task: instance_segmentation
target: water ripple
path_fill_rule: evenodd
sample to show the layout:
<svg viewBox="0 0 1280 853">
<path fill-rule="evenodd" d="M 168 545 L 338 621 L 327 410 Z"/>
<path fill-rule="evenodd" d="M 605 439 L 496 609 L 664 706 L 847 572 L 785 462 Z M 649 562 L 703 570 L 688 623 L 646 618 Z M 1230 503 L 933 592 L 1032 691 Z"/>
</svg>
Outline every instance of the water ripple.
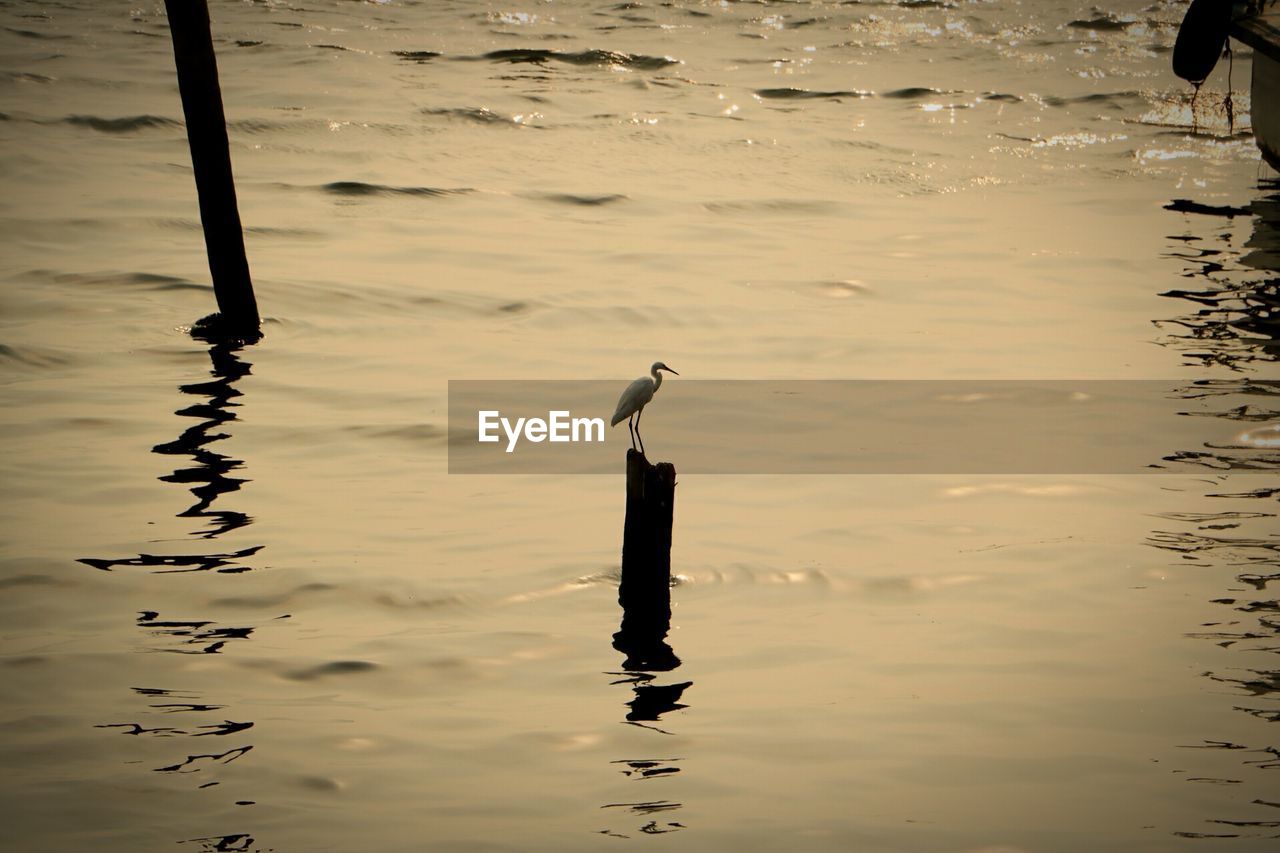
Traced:
<svg viewBox="0 0 1280 853">
<path fill-rule="evenodd" d="M 459 108 L 423 108 L 422 113 L 426 115 L 448 118 L 490 126 L 517 127 L 527 127 L 531 126 L 530 122 L 540 114 L 534 113 L 519 114 L 510 116 L 496 113 L 487 108 L 481 107 L 461 107 Z"/>
<path fill-rule="evenodd" d="M 815 99 L 864 98 L 873 96 L 872 92 L 853 90 L 810 90 L 792 87 L 761 88 L 754 91 L 756 95 L 765 99 L 796 100 Z"/>
<path fill-rule="evenodd" d="M 331 194 L 348 197 L 391 196 L 442 197 L 473 192 L 471 188 L 440 188 L 421 186 L 395 186 L 357 181 L 337 181 L 325 184 L 319 187 L 323 191 Z"/>
<path fill-rule="evenodd" d="M 141 130 L 156 128 L 179 128 L 183 126 L 182 122 L 167 117 L 145 114 L 141 115 L 115 118 L 107 118 L 91 115 L 71 115 L 59 120 L 63 123 L 79 127 L 86 127 L 104 133 L 129 133 Z"/>
<path fill-rule="evenodd" d="M 589 207 L 597 207 L 607 205 L 626 200 L 628 196 L 615 193 L 611 194 L 589 195 L 566 193 L 538 193 L 529 195 L 529 197 L 561 204 Z"/>
<path fill-rule="evenodd" d="M 578 66 L 607 66 L 641 70 L 656 70 L 679 64 L 680 60 L 667 56 L 653 56 L 641 54 L 631 54 L 599 49 L 590 49 L 578 52 L 569 52 L 547 49 L 514 48 L 492 51 L 477 57 L 463 57 L 467 59 L 478 59 L 515 64 L 523 63 L 544 64 L 553 61 Z"/>
<path fill-rule="evenodd" d="M 56 81 L 56 78 L 32 72 L 8 71 L 0 71 L 0 80 L 7 80 L 17 82 L 51 83 Z"/>
<path fill-rule="evenodd" d="M 439 52 L 427 50 L 401 50 L 397 51 L 392 51 L 394 55 L 405 61 L 422 64 L 441 56 Z"/>
<path fill-rule="evenodd" d="M 1109 14 L 1100 14 L 1090 19 L 1078 19 L 1068 22 L 1067 26 L 1072 28 L 1107 31 L 1124 30 L 1140 22 L 1134 18 L 1124 18 Z"/>
<path fill-rule="evenodd" d="M 932 96 L 958 94 L 959 92 L 951 90 L 942 90 L 925 87 L 907 87 L 882 93 L 882 97 L 898 99 L 913 99 Z"/>
<path fill-rule="evenodd" d="M 286 673 L 287 678 L 297 681 L 312 681 L 331 676 L 357 674 L 371 672 L 378 669 L 378 665 L 371 662 L 359 660 L 343 660 L 329 662 Z"/>
<path fill-rule="evenodd" d="M 0 343 L 0 364 L 20 365 L 25 367 L 42 369 L 47 368 L 63 367 L 73 362 L 73 357 L 65 352 L 51 348 L 26 345 L 18 348 Z"/>
</svg>

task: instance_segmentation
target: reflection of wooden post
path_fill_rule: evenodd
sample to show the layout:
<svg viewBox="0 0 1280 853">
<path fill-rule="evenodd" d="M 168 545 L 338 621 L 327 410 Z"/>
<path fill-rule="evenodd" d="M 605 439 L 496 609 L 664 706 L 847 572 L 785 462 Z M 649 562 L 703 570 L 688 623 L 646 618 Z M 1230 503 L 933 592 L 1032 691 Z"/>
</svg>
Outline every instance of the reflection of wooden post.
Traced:
<svg viewBox="0 0 1280 853">
<path fill-rule="evenodd" d="M 222 323 L 237 331 L 256 331 L 260 323 L 246 256 L 232 173 L 227 133 L 206 0 L 165 0 L 173 44 L 179 84 L 211 274 Z"/>
<path fill-rule="evenodd" d="M 650 464 L 643 454 L 631 448 L 627 455 L 626 509 L 619 600 L 624 612 L 621 629 L 615 636 L 614 647 L 628 655 L 627 669 L 666 671 L 679 665 L 679 661 L 664 641 L 670 626 L 671 610 L 670 606 L 671 552 L 676 471 L 671 463 Z"/>
</svg>

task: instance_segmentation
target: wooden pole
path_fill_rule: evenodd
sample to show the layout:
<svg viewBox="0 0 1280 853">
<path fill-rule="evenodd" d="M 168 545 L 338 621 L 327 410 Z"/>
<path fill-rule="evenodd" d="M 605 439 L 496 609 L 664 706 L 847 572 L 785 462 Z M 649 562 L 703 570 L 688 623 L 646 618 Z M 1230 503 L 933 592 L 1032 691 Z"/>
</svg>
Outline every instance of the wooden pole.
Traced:
<svg viewBox="0 0 1280 853">
<path fill-rule="evenodd" d="M 230 331 L 255 334 L 261 324 L 250 276 L 235 192 L 224 113 L 211 34 L 207 0 L 164 0 L 170 28 L 210 270 L 220 315 L 218 324 Z"/>
<path fill-rule="evenodd" d="M 681 664 L 665 640 L 670 627 L 671 610 L 670 606 L 671 552 L 676 472 L 672 463 L 650 464 L 643 454 L 631 448 L 627 455 L 626 509 L 619 602 L 623 609 L 622 625 L 614 638 L 614 647 L 628 656 L 624 667 L 630 670 L 668 671 Z"/>
</svg>

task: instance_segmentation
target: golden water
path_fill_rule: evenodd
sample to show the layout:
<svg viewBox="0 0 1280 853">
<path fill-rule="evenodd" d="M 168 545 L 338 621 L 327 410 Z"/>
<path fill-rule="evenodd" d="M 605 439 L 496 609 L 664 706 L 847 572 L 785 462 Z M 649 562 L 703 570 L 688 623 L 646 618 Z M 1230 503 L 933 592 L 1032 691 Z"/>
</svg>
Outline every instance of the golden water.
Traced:
<svg viewBox="0 0 1280 853">
<path fill-rule="evenodd" d="M 1249 134 L 1229 131 L 1214 108 L 1228 85 L 1223 65 L 1202 92 L 1193 133 L 1188 93 L 1167 67 L 1183 3 L 872 3 L 212 2 L 234 166 L 266 337 L 239 350 L 192 339 L 189 324 L 213 310 L 163 6 L 78 2 L 0 4 L 0 482 L 5 490 L 0 545 L 0 786 L 5 844 L 16 850 L 602 850 L 626 843 L 683 850 L 1018 851 L 1268 849 L 1277 833 L 1275 470 L 1232 472 L 1210 457 L 1151 476 L 682 476 L 676 494 L 671 672 L 626 672 L 613 645 L 624 490 L 615 477 L 447 475 L 447 379 L 630 379 L 661 358 L 689 379 L 1275 379 L 1278 209 Z M 1238 121 L 1247 110 L 1248 55 L 1232 68 Z M 1175 198 L 1238 211 L 1232 217 L 1165 210 Z M 662 458 L 661 395 L 645 422 L 653 456 Z"/>
</svg>

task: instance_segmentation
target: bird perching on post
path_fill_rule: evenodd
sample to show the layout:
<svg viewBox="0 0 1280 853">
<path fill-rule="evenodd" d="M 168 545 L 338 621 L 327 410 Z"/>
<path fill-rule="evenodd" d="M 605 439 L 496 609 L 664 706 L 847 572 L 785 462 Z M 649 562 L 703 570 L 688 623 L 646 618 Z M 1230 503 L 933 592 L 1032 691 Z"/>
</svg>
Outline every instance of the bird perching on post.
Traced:
<svg viewBox="0 0 1280 853">
<path fill-rule="evenodd" d="M 627 655 L 626 667 L 647 671 L 668 671 L 679 665 L 679 661 L 664 640 L 670 628 L 671 610 L 670 602 L 671 554 L 676 474 L 674 465 L 668 461 L 653 465 L 646 459 L 639 424 L 642 412 L 662 383 L 662 371 L 679 374 L 661 362 L 654 362 L 648 375 L 631 382 L 621 396 L 612 420 L 613 427 L 626 418 L 633 442 L 626 459 L 626 500 L 619 600 L 624 612 L 622 624 L 615 638 L 615 647 Z"/>
<path fill-rule="evenodd" d="M 628 386 L 621 396 L 611 422 L 611 426 L 615 426 L 623 420 L 627 418 L 633 449 L 639 441 L 639 452 L 643 455 L 645 450 L 639 432 L 639 422 L 644 408 L 652 399 L 662 382 L 661 371 L 666 371 L 676 375 L 680 375 L 662 362 L 655 362 L 651 367 L 650 374 L 637 379 Z"/>
</svg>

